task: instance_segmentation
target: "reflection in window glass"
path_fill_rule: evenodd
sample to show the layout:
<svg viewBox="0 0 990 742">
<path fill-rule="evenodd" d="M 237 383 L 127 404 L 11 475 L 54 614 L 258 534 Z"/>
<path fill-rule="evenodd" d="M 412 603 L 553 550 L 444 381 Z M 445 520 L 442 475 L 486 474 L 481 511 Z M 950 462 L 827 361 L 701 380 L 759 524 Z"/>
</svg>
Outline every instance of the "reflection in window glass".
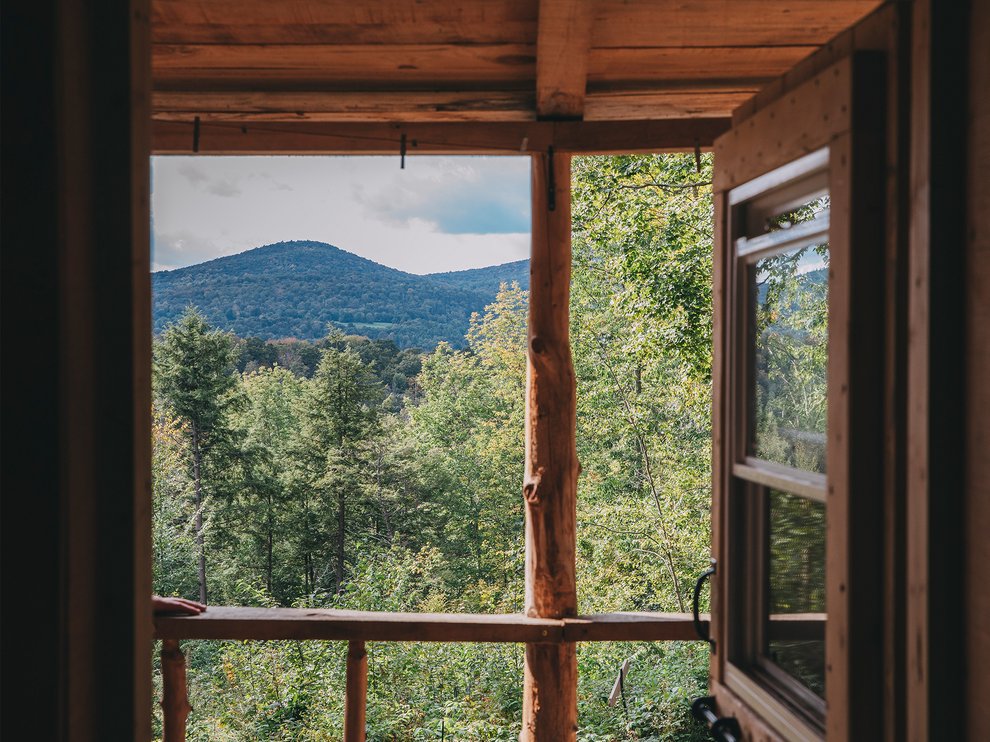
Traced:
<svg viewBox="0 0 990 742">
<path fill-rule="evenodd" d="M 803 246 L 761 259 L 751 272 L 753 283 L 751 294 L 753 309 L 755 344 L 753 440 L 750 453 L 759 458 L 813 472 L 825 473 L 828 266 L 829 255 L 827 243 Z"/>
<path fill-rule="evenodd" d="M 768 610 L 771 618 L 768 625 L 766 654 L 771 661 L 818 695 L 824 697 L 825 673 L 824 615 L 825 611 L 825 504 L 773 490 L 769 493 L 769 530 L 770 544 L 768 573 Z M 784 614 L 822 614 L 800 622 L 773 619 Z"/>
<path fill-rule="evenodd" d="M 830 204 L 830 198 L 828 194 L 805 202 L 797 206 L 790 206 L 768 218 L 765 227 L 765 232 L 772 232 L 788 229 L 794 225 L 810 221 L 829 212 Z"/>
</svg>

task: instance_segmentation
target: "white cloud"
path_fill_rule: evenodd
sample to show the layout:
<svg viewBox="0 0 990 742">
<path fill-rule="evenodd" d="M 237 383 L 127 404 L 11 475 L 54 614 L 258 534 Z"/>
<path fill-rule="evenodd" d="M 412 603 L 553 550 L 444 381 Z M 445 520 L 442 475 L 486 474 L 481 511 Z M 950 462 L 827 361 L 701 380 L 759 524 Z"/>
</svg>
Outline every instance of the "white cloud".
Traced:
<svg viewBox="0 0 990 742">
<path fill-rule="evenodd" d="M 153 163 L 154 262 L 160 266 L 179 267 L 282 240 L 321 240 L 384 264 L 417 274 L 482 266 L 522 259 L 528 255 L 528 159 L 500 158 L 408 157 L 406 170 L 399 170 L 397 158 L 391 157 L 155 157 Z"/>
</svg>

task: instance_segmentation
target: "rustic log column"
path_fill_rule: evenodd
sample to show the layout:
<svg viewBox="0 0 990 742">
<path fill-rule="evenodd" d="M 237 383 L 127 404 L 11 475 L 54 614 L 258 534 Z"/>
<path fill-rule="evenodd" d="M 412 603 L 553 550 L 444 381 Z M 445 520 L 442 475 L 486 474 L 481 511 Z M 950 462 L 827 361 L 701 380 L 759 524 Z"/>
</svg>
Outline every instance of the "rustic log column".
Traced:
<svg viewBox="0 0 990 742">
<path fill-rule="evenodd" d="M 163 713 L 163 742 L 184 742 L 186 735 L 186 722 L 188 714 L 191 710 L 187 694 L 185 658 L 180 648 L 178 640 L 167 639 L 162 642 L 161 654 L 162 696 L 161 706 Z"/>
<path fill-rule="evenodd" d="M 364 641 L 349 641 L 346 669 L 345 710 L 344 715 L 344 742 L 365 742 L 366 722 L 367 660 L 365 645 Z"/>
<path fill-rule="evenodd" d="M 569 288 L 571 263 L 570 158 L 550 153 L 532 156 L 532 241 L 528 347 L 524 493 L 526 513 L 526 614 L 533 617 L 562 618 L 577 615 L 575 572 L 577 461 L 576 444 L 576 386 L 569 341 Z M 530 644 L 526 646 L 522 732 L 519 738 L 524 742 L 555 742 L 577 738 L 577 667 L 575 643 L 558 644 Z"/>
</svg>

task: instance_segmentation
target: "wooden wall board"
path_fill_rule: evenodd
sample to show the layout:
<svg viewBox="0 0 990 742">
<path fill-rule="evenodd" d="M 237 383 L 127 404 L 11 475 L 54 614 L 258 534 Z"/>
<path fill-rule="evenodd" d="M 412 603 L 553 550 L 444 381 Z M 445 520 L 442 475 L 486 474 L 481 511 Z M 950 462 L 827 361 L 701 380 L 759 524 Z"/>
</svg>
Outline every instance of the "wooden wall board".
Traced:
<svg viewBox="0 0 990 742">
<path fill-rule="evenodd" d="M 5 739 L 120 740 L 151 739 L 151 525 L 149 173 L 149 3 L 142 0 L 101 3 L 9 3 L 3 7 L 3 340 L 3 584 L 5 597 L 16 594 L 24 610 L 4 610 L 3 678 Z M 30 523 L 31 554 L 27 563 L 21 542 Z M 14 116 L 16 110 L 32 110 L 32 116 Z"/>
<path fill-rule="evenodd" d="M 966 83 L 969 76 L 970 3 L 945 3 L 934 0 L 919 0 L 912 5 L 912 82 L 909 257 L 910 269 L 908 366 L 907 471 L 906 727 L 910 740 L 965 739 L 966 716 L 959 711 L 959 685 L 970 661 L 966 630 L 966 553 L 966 420 L 975 411 L 966 395 L 966 315 L 967 255 L 966 174 L 973 161 L 967 147 L 972 110 Z"/>
<path fill-rule="evenodd" d="M 784 738 L 767 724 L 723 685 L 718 681 L 713 681 L 710 690 L 716 698 L 716 706 L 720 717 L 735 717 L 745 733 L 745 742 L 783 742 Z"/>
<path fill-rule="evenodd" d="M 738 123 L 714 144 L 716 162 L 723 157 L 715 175 L 715 190 L 725 190 L 734 187 L 820 148 L 837 134 L 849 130 L 850 112 L 847 99 L 851 83 L 852 63 L 847 57 L 762 109 L 748 119 Z"/>
<path fill-rule="evenodd" d="M 832 143 L 830 155 L 830 190 L 831 194 L 829 320 L 830 331 L 828 368 L 829 402 L 827 581 L 828 623 L 826 645 L 827 739 L 874 741 L 882 737 L 883 716 L 877 713 L 873 694 L 884 687 L 884 604 L 877 597 L 877 587 L 884 584 L 884 542 L 876 534 L 884 532 L 885 370 L 886 297 L 885 293 L 886 225 L 887 197 L 885 59 L 877 53 L 859 52 L 853 57 L 855 68 L 850 95 L 851 131 Z"/>
<path fill-rule="evenodd" d="M 757 111 L 766 106 L 856 50 L 863 51 L 870 50 L 883 51 L 891 48 L 892 34 L 900 22 L 899 17 L 904 15 L 903 10 L 894 4 L 889 3 L 881 5 L 855 25 L 846 29 L 789 69 L 779 77 L 765 85 L 754 97 L 736 110 L 733 116 L 734 124 L 750 117 Z"/>
</svg>

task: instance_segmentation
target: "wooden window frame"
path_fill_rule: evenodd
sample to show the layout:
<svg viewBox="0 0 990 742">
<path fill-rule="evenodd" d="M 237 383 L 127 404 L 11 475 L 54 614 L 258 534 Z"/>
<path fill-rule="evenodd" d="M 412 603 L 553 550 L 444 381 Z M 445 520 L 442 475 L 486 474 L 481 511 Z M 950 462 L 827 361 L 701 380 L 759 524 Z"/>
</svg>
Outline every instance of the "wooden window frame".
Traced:
<svg viewBox="0 0 990 742">
<path fill-rule="evenodd" d="M 754 439 L 753 356 L 754 347 L 751 284 L 753 266 L 761 258 L 779 254 L 821 236 L 829 240 L 830 215 L 785 231 L 754 235 L 752 205 L 764 202 L 775 205 L 778 212 L 796 196 L 803 203 L 808 195 L 829 187 L 830 147 L 824 147 L 730 190 L 726 195 L 729 209 L 727 261 L 732 278 L 730 357 L 730 448 L 732 456 L 729 494 L 731 515 L 728 534 L 734 557 L 730 560 L 732 603 L 738 608 L 727 645 L 728 661 L 747 678 L 740 685 L 750 704 L 763 708 L 763 713 L 776 718 L 776 725 L 791 731 L 797 737 L 819 736 L 824 732 L 825 701 L 765 657 L 769 546 L 767 523 L 769 493 L 771 489 L 827 505 L 827 476 L 753 456 L 750 447 Z"/>
<path fill-rule="evenodd" d="M 758 728 L 784 739 L 862 739 L 881 714 L 874 704 L 882 689 L 882 602 L 875 596 L 882 583 L 883 373 L 882 353 L 868 351 L 883 347 L 883 307 L 885 99 L 883 53 L 855 52 L 739 123 L 715 143 L 715 357 L 713 381 L 713 553 L 719 564 L 713 588 L 712 630 L 717 642 L 711 670 L 712 689 L 720 705 Z M 745 368 L 746 297 L 744 264 L 755 255 L 737 255 L 735 237 L 753 233 L 741 219 L 739 204 L 796 183 L 812 183 L 818 172 L 826 172 L 831 202 L 828 226 L 829 262 L 829 341 L 826 475 L 822 477 L 748 456 L 748 391 Z M 748 589 L 767 557 L 739 551 L 761 535 L 760 498 L 741 497 L 741 490 L 774 488 L 826 502 L 826 697 L 823 703 L 782 671 L 749 661 L 757 657 L 761 635 L 751 622 L 762 610 L 760 593 Z M 772 251 L 774 238 L 762 238 Z"/>
</svg>

